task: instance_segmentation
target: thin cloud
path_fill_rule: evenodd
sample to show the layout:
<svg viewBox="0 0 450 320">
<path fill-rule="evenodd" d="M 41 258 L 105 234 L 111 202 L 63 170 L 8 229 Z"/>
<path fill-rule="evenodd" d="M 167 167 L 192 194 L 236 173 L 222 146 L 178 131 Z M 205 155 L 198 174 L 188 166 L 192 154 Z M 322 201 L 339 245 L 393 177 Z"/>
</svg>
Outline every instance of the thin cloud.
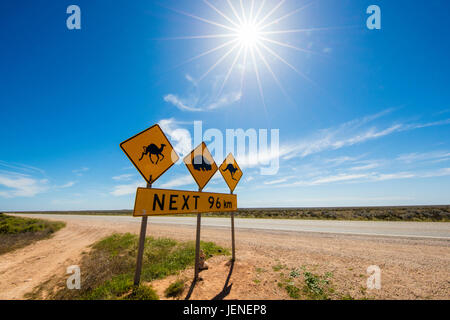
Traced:
<svg viewBox="0 0 450 320">
<path fill-rule="evenodd" d="M 185 99 L 183 99 L 174 94 L 168 94 L 163 97 L 164 101 L 171 104 L 175 106 L 179 109 L 183 111 L 198 112 L 205 111 L 209 111 L 221 108 L 230 105 L 239 101 L 242 96 L 241 92 L 232 92 L 223 95 L 201 107 L 191 106 L 188 105 Z"/>
<path fill-rule="evenodd" d="M 434 152 L 415 153 L 403 154 L 397 157 L 397 160 L 400 161 L 407 163 L 411 163 L 420 161 L 441 160 L 445 160 L 449 158 L 450 156 L 450 152 L 446 151 L 432 151 Z"/>
<path fill-rule="evenodd" d="M 395 133 L 400 132 L 450 124 L 450 119 L 439 121 L 424 123 L 407 124 L 397 123 L 380 129 L 374 126 L 368 128 L 360 129 L 365 125 L 391 112 L 392 108 L 379 113 L 362 118 L 349 121 L 338 126 L 321 130 L 314 136 L 289 144 L 283 146 L 280 155 L 283 159 L 288 160 L 297 157 L 303 158 L 310 155 L 328 150 L 335 150 L 359 144 L 391 135 Z"/>
<path fill-rule="evenodd" d="M 0 175 L 0 185 L 8 189 L 0 192 L 0 196 L 7 198 L 22 197 L 32 197 L 38 194 L 46 192 L 49 188 L 47 179 L 37 179 L 15 174 L 13 173 L 9 175 Z"/>
<path fill-rule="evenodd" d="M 450 124 L 450 119 L 446 119 L 444 120 L 437 121 L 425 123 L 410 124 L 406 125 L 402 128 L 402 131 L 417 129 L 430 127 L 439 126 Z"/>
<path fill-rule="evenodd" d="M 267 181 L 263 183 L 266 185 L 268 185 L 279 184 L 287 181 L 289 178 L 283 178 L 275 180 L 271 181 Z"/>
<path fill-rule="evenodd" d="M 79 169 L 72 170 L 72 172 L 78 176 L 82 176 L 85 173 L 90 170 L 88 167 L 83 167 Z"/>
<path fill-rule="evenodd" d="M 77 183 L 74 181 L 71 181 L 67 182 L 67 183 L 60 186 L 55 187 L 58 189 L 60 189 L 69 188 L 75 185 Z"/>
<path fill-rule="evenodd" d="M 184 101 L 184 100 L 178 97 L 177 95 L 173 94 L 168 94 L 163 97 L 164 101 L 170 103 L 178 108 L 183 111 L 197 112 L 204 111 L 200 108 L 197 108 L 188 106 Z"/>
<path fill-rule="evenodd" d="M 239 101 L 243 95 L 239 92 L 231 92 L 220 97 L 215 101 L 211 103 L 204 108 L 207 110 L 212 110 L 220 108 L 234 103 Z"/>
<path fill-rule="evenodd" d="M 0 167 L 3 167 L 24 173 L 33 174 L 39 173 L 40 174 L 45 175 L 45 171 L 39 168 L 23 164 L 17 163 L 10 163 L 0 160 Z"/>
<path fill-rule="evenodd" d="M 377 168 L 381 166 L 381 162 L 377 161 L 372 161 L 365 164 L 353 166 L 354 167 L 349 168 L 350 171 L 361 171 L 373 169 Z"/>
<path fill-rule="evenodd" d="M 225 75 L 220 75 L 216 76 L 214 81 L 203 82 L 201 85 L 190 75 L 186 73 L 185 78 L 191 85 L 189 92 L 185 97 L 180 97 L 179 95 L 172 93 L 166 94 L 163 98 L 164 101 L 173 105 L 182 111 L 194 112 L 211 111 L 231 105 L 241 100 L 242 96 L 241 90 L 234 89 L 223 92 L 222 82 L 225 78 Z"/>
<path fill-rule="evenodd" d="M 161 188 L 170 188 L 188 185 L 195 183 L 195 182 L 192 176 L 189 174 L 190 175 L 186 175 L 172 179 L 169 181 L 161 185 Z"/>
<path fill-rule="evenodd" d="M 128 195 L 135 194 L 138 187 L 145 187 L 144 183 L 140 181 L 136 181 L 136 182 L 128 184 L 123 184 L 115 186 L 113 191 L 110 192 L 110 194 L 117 197 L 122 196 Z"/>
<path fill-rule="evenodd" d="M 321 134 L 315 138 L 311 138 L 291 146 L 285 147 L 284 152 L 284 159 L 288 160 L 295 157 L 304 157 L 327 150 L 335 150 L 365 142 L 371 140 L 377 139 L 391 134 L 397 131 L 401 128 L 401 125 L 394 125 L 385 129 L 379 130 L 375 128 L 371 128 L 362 132 L 353 133 L 352 136 L 342 137 L 343 133 L 340 129 L 334 131 L 328 130 L 323 130 Z"/>
<path fill-rule="evenodd" d="M 352 173 L 341 173 L 336 175 L 332 175 L 316 177 L 310 180 L 302 180 L 286 184 L 281 184 L 276 187 L 314 186 L 331 184 L 334 183 L 343 183 L 370 182 L 394 180 L 418 178 L 423 178 L 442 177 L 450 175 L 450 168 L 442 168 L 434 171 L 418 172 L 401 172 L 387 173 L 371 172 L 358 174 Z"/>
<path fill-rule="evenodd" d="M 121 174 L 123 175 L 113 176 L 112 178 L 113 180 L 120 181 L 127 181 L 132 180 L 130 179 L 136 175 L 133 174 Z"/>
</svg>

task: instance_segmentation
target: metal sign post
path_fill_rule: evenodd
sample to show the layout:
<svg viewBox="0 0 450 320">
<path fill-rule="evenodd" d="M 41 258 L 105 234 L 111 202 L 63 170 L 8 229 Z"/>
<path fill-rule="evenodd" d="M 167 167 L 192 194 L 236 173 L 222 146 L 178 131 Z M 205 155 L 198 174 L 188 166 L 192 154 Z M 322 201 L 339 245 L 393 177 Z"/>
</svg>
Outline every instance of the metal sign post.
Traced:
<svg viewBox="0 0 450 320">
<path fill-rule="evenodd" d="M 145 242 L 146 235 L 147 225 L 148 216 L 144 216 L 142 217 L 140 234 L 138 251 L 136 267 L 134 279 L 134 286 L 138 286 L 140 282 L 140 278 L 141 274 L 143 257 Z M 146 187 L 151 189 L 152 185 L 148 183 Z"/>
<path fill-rule="evenodd" d="M 232 153 L 230 153 L 219 167 L 219 170 L 227 184 L 230 190 L 230 194 L 233 195 L 234 189 L 235 189 L 243 174 Z M 231 261 L 234 262 L 236 258 L 235 251 L 235 234 L 234 219 L 235 211 L 231 211 L 231 225 L 232 247 L 232 257 Z"/>
<path fill-rule="evenodd" d="M 197 281 L 198 279 L 199 272 L 200 248 L 200 240 L 201 220 L 201 213 L 198 213 L 197 216 L 197 220 L 196 239 L 195 258 L 195 262 L 194 281 Z M 203 189 L 199 188 L 199 192 L 203 191 L 201 190 Z"/>
<path fill-rule="evenodd" d="M 235 236 L 234 219 L 234 212 L 235 211 L 231 212 L 231 224 L 232 242 L 232 262 L 236 261 L 235 260 Z M 233 191 L 230 191 L 230 194 L 233 194 Z"/>
</svg>

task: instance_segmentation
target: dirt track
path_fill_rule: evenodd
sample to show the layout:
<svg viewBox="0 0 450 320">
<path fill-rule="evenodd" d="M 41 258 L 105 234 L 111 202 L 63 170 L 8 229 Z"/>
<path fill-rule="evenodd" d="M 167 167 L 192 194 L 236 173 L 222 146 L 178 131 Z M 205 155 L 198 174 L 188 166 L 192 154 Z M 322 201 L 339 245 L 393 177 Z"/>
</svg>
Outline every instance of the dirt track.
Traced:
<svg viewBox="0 0 450 320">
<path fill-rule="evenodd" d="M 225 257 L 214 257 L 209 261 L 210 269 L 200 274 L 204 280 L 197 285 L 192 293 L 191 299 L 210 299 L 221 293 L 225 299 L 288 299 L 286 292 L 277 286 L 282 270 L 275 272 L 272 267 L 278 264 L 287 265 L 286 270 L 303 266 L 316 273 L 333 272 L 332 285 L 340 295 L 348 294 L 355 298 L 398 299 L 450 299 L 450 241 L 446 240 L 393 238 L 324 234 L 319 233 L 255 231 L 237 229 L 236 233 L 237 245 L 237 260 L 228 283 L 232 288 L 227 293 L 222 291 L 229 271 Z M 78 262 L 83 251 L 95 241 L 113 232 L 139 232 L 139 225 L 135 223 L 105 223 L 88 219 L 68 220 L 67 227 L 56 233 L 53 238 L 41 241 L 22 249 L 0 256 L 0 299 L 20 299 L 37 285 L 55 276 L 64 276 L 67 267 Z M 170 237 L 181 240 L 194 240 L 195 231 L 193 226 L 153 225 L 148 226 L 148 235 Z M 214 228 L 204 227 L 202 231 L 202 240 L 213 241 L 224 246 L 230 246 L 230 231 L 226 228 Z M 378 265 L 382 272 L 382 290 L 365 290 L 367 277 L 366 270 L 369 265 Z M 161 293 L 175 277 L 152 283 L 155 287 Z M 192 270 L 187 270 L 180 275 L 189 279 L 192 275 Z"/>
</svg>

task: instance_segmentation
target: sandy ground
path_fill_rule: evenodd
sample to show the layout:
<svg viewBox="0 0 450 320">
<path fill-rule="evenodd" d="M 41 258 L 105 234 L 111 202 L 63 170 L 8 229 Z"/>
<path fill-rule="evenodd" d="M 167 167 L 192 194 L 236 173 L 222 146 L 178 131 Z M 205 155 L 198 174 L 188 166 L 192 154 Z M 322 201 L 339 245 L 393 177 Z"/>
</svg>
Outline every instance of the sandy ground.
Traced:
<svg viewBox="0 0 450 320">
<path fill-rule="evenodd" d="M 208 260 L 209 268 L 200 274 L 203 280 L 196 285 L 190 295 L 190 299 L 210 299 L 214 298 L 237 299 L 289 299 L 284 289 L 278 287 L 281 272 L 288 273 L 291 269 L 303 266 L 317 274 L 332 273 L 331 283 L 338 295 L 349 295 L 356 298 L 395 299 L 450 299 L 450 240 L 396 238 L 338 235 L 314 233 L 253 230 L 238 229 L 236 232 L 237 260 L 230 275 L 230 266 L 226 264 L 229 258 L 218 256 Z M 22 249 L 0 256 L 0 299 L 21 299 L 36 286 L 56 276 L 64 276 L 66 268 L 78 262 L 83 251 L 87 251 L 90 244 L 103 237 L 114 232 L 139 232 L 139 225 L 134 223 L 102 223 L 101 221 L 67 220 L 67 227 L 59 231 L 50 239 L 40 241 Z M 191 226 L 159 225 L 148 225 L 147 235 L 158 237 L 162 236 L 183 240 L 193 240 L 195 236 L 195 228 Z M 201 238 L 205 241 L 213 241 L 222 246 L 230 247 L 230 230 L 226 228 L 215 228 L 203 227 Z M 154 281 L 152 284 L 162 298 L 165 289 L 170 283 L 178 278 L 188 279 L 183 298 L 189 293 L 189 287 L 193 272 L 191 268 L 164 280 Z M 371 265 L 378 265 L 381 269 L 382 288 L 378 290 L 366 290 L 367 267 Z M 286 265 L 284 269 L 276 271 L 272 268 L 277 265 Z"/>
</svg>

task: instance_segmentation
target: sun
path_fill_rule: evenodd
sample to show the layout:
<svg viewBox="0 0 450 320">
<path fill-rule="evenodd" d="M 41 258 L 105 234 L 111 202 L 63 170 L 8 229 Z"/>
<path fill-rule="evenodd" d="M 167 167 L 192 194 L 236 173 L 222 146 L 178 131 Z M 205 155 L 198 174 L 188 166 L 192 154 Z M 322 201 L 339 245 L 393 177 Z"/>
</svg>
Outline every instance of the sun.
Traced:
<svg viewBox="0 0 450 320">
<path fill-rule="evenodd" d="M 255 47 L 260 39 L 260 31 L 257 24 L 253 23 L 246 23 L 239 26 L 237 34 L 237 37 L 241 45 L 245 47 Z"/>
<path fill-rule="evenodd" d="M 328 29 L 324 28 L 290 29 L 284 30 L 276 29 L 281 25 L 280 22 L 303 10 L 314 2 L 314 0 L 294 10 L 280 15 L 279 11 L 286 0 L 276 0 L 276 5 L 270 5 L 271 0 L 264 0 L 260 1 L 252 0 L 245 1 L 246 7 L 243 0 L 224 0 L 220 2 L 224 7 L 220 9 L 207 0 L 202 1 L 215 12 L 218 19 L 214 20 L 198 16 L 182 11 L 171 8 L 168 9 L 223 30 L 223 33 L 199 35 L 169 38 L 165 40 L 197 39 L 214 40 L 224 40 L 223 43 L 183 62 L 179 66 L 213 53 L 222 51 L 217 60 L 195 81 L 200 82 L 217 67 L 225 61 L 230 61 L 228 71 L 224 79 L 220 90 L 220 94 L 234 71 L 241 70 L 241 94 L 242 94 L 246 70 L 251 68 L 254 72 L 262 101 L 265 108 L 265 101 L 259 68 L 264 67 L 272 77 L 281 90 L 285 93 L 284 87 L 279 80 L 270 62 L 275 60 L 283 64 L 314 85 L 314 82 L 291 63 L 281 56 L 278 49 L 285 48 L 311 54 L 318 54 L 308 49 L 295 46 L 290 43 L 281 41 L 277 36 Z"/>
</svg>

